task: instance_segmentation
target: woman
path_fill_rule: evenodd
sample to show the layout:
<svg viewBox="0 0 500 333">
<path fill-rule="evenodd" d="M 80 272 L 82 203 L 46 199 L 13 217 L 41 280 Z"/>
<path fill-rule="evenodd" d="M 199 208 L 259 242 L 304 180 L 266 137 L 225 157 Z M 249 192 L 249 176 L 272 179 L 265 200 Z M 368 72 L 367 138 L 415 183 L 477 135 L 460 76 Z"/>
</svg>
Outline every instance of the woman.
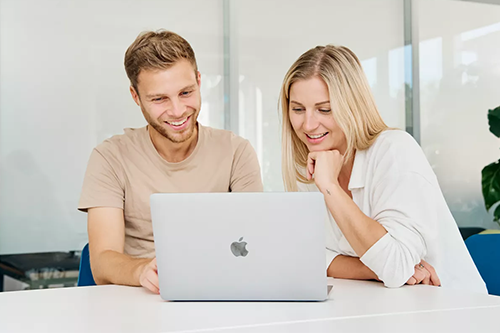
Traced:
<svg viewBox="0 0 500 333">
<path fill-rule="evenodd" d="M 435 176 L 420 147 L 410 135 L 401 130 L 389 129 L 380 116 L 358 58 L 349 48 L 327 45 L 314 48 L 306 52 L 294 63 L 285 76 L 280 97 L 283 117 L 282 140 L 282 164 L 284 181 L 287 191 L 319 191 L 323 193 L 330 217 L 327 227 L 327 276 L 355 279 L 379 279 L 388 287 L 398 287 L 404 284 L 429 284 L 452 288 L 465 289 L 485 293 L 486 288 L 462 240 L 455 222 L 447 206 Z"/>
</svg>

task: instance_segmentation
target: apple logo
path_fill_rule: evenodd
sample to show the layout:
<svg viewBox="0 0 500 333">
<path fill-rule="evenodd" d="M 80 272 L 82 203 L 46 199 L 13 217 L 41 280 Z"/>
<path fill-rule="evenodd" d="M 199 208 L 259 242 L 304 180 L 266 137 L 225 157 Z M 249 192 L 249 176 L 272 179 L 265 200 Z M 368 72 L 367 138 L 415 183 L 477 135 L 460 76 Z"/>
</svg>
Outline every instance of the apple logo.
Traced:
<svg viewBox="0 0 500 333">
<path fill-rule="evenodd" d="M 233 242 L 230 247 L 231 249 L 231 251 L 236 257 L 241 256 L 245 257 L 248 253 L 248 251 L 246 248 L 247 243 L 243 241 L 243 237 L 241 237 L 238 242 Z"/>
</svg>

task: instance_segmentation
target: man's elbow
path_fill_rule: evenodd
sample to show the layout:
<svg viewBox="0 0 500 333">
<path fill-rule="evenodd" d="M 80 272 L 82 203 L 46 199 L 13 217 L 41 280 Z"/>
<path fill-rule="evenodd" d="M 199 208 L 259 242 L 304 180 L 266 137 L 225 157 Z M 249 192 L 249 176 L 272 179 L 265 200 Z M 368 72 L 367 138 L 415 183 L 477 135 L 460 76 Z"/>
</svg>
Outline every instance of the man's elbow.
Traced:
<svg viewBox="0 0 500 333">
<path fill-rule="evenodd" d="M 92 276 L 96 285 L 102 285 L 107 284 L 109 283 L 104 275 L 97 267 L 94 267 L 97 265 L 92 265 L 91 268 L 92 266 L 91 270 Z"/>
<path fill-rule="evenodd" d="M 94 273 L 93 271 L 93 275 L 94 281 L 96 284 L 97 285 L 102 285 L 109 284 L 108 280 L 101 274 L 97 273 L 99 272 Z"/>
<path fill-rule="evenodd" d="M 102 262 L 103 258 L 102 257 L 104 253 L 97 253 L 90 259 L 90 263 L 91 273 L 93 278 L 96 285 L 101 285 L 110 284 L 110 282 L 108 278 L 105 273 L 106 272 L 100 268 L 103 266 L 100 262 Z"/>
</svg>

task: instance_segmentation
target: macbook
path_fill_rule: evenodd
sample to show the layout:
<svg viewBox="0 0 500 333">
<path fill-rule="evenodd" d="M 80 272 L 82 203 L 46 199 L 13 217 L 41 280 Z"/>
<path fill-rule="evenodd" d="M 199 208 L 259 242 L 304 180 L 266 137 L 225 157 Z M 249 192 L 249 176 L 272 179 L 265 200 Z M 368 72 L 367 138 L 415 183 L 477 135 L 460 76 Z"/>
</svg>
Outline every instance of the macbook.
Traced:
<svg viewBox="0 0 500 333">
<path fill-rule="evenodd" d="M 171 301 L 321 301 L 327 298 L 324 222 L 327 216 L 323 195 L 318 192 L 262 192 L 256 193 L 160 193 L 151 195 L 150 201 L 161 298 Z"/>
</svg>

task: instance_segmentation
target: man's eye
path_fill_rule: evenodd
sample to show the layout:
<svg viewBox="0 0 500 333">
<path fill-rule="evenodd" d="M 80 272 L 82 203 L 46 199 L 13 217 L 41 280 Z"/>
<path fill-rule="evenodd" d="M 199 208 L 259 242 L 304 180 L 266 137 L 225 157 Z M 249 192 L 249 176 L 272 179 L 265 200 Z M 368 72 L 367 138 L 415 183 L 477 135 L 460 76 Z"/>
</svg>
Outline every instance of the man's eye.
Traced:
<svg viewBox="0 0 500 333">
<path fill-rule="evenodd" d="M 185 91 L 181 93 L 182 96 L 186 96 L 190 94 L 191 94 L 192 91 Z"/>
<path fill-rule="evenodd" d="M 151 100 L 154 102 L 156 102 L 164 100 L 163 99 L 163 97 L 158 97 L 160 98 L 155 98 Z"/>
</svg>

